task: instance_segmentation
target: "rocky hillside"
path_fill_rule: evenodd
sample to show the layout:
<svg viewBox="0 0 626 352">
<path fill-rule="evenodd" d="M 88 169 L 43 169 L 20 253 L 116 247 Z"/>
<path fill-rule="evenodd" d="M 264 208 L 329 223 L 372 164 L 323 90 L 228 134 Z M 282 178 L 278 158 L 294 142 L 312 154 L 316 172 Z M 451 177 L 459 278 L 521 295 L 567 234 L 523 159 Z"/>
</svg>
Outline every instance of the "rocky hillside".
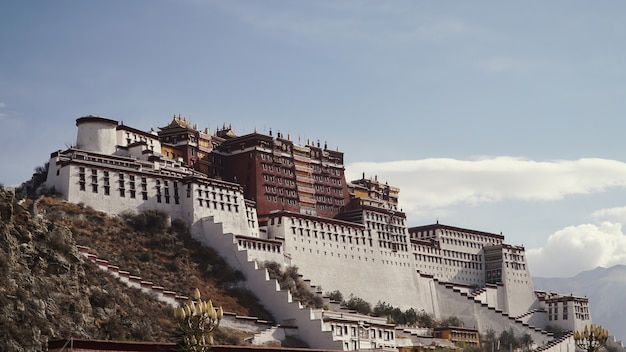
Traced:
<svg viewBox="0 0 626 352">
<path fill-rule="evenodd" d="M 137 290 L 132 289 L 100 270 L 77 251 L 76 244 L 89 246 L 98 256 L 133 274 L 180 293 L 188 293 L 198 286 L 204 297 L 208 297 L 226 310 L 240 314 L 272 319 L 250 292 L 237 288 L 242 275 L 230 269 L 212 250 L 200 246 L 190 237 L 184 224 L 175 220 L 172 225 L 167 227 L 161 214 L 128 214 L 123 218 L 110 216 L 52 198 L 44 198 L 36 205 L 38 216 L 32 214 L 33 204 L 28 201 L 19 206 L 13 194 L 0 187 L 0 297 L 0 351 L 44 351 L 47 339 L 72 337 L 83 338 L 152 341 L 175 341 L 175 329 L 171 315 L 171 307 L 155 300 Z M 219 343 L 235 344 L 242 342 L 235 332 L 223 331 L 217 338 Z"/>
</svg>

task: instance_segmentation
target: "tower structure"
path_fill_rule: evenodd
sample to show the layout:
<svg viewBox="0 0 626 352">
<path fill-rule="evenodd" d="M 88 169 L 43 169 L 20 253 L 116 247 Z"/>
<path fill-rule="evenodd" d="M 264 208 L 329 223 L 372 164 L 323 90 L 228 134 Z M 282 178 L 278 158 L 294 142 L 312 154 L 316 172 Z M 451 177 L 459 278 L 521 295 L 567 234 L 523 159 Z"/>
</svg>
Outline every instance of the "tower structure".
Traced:
<svg viewBox="0 0 626 352">
<path fill-rule="evenodd" d="M 187 120 L 179 115 L 173 117 L 172 121 L 166 126 L 159 128 L 158 136 L 161 141 L 161 153 L 168 158 L 182 162 L 185 165 L 203 173 L 209 176 L 217 176 L 218 172 L 214 162 L 214 157 L 211 157 L 211 153 L 216 145 L 220 143 L 220 138 L 211 135 L 206 127 L 204 131 L 198 130 L 197 125 L 191 126 Z"/>
<path fill-rule="evenodd" d="M 97 152 L 101 152 L 107 154 L 113 154 L 116 152 L 117 140 L 117 134 L 116 130 L 118 125 L 117 121 L 97 116 L 90 115 L 76 119 L 76 125 L 78 129 L 77 133 L 76 146 L 83 150 Z"/>
<path fill-rule="evenodd" d="M 411 249 L 406 229 L 406 214 L 398 209 L 398 204 L 399 188 L 387 184 L 379 182 L 377 177 L 371 178 L 366 178 L 364 174 L 361 179 L 350 182 L 349 187 L 350 200 L 344 211 L 337 215 L 338 218 L 348 221 L 363 224 L 367 230 L 375 234 L 378 245 L 382 248 L 389 249 L 394 252 L 407 252 Z"/>
</svg>

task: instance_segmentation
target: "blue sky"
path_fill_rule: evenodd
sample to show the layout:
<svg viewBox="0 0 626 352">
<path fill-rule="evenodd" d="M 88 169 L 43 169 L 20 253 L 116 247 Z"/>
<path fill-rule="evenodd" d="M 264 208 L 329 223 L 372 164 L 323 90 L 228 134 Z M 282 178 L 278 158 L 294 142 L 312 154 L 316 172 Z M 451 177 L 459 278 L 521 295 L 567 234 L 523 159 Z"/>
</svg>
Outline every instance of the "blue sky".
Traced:
<svg viewBox="0 0 626 352">
<path fill-rule="evenodd" d="M 34 168 L 46 162 L 51 152 L 75 143 L 75 118 L 90 114 L 105 116 L 144 130 L 166 125 L 176 113 L 204 128 L 231 124 L 236 133 L 280 131 L 296 140 L 318 140 L 344 152 L 348 177 L 375 176 L 401 188 L 401 202 L 411 226 L 436 222 L 504 234 L 508 243 L 525 245 L 533 276 L 570 276 L 599 265 L 626 264 L 626 238 L 621 225 L 626 221 L 626 127 L 626 45 L 626 3 L 615 1 L 594 2 L 572 1 L 528 2 L 470 1 L 217 1 L 196 0 L 76 1 L 14 1 L 0 7 L 0 151 L 0 183 L 13 186 L 29 178 Z"/>
</svg>

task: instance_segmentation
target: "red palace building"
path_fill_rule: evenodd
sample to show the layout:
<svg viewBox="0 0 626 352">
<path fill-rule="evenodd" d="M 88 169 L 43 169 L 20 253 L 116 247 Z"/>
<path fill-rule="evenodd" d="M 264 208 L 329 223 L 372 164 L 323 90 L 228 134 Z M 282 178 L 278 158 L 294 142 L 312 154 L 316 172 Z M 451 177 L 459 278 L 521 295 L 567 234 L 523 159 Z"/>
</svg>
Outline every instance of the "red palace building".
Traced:
<svg viewBox="0 0 626 352">
<path fill-rule="evenodd" d="M 158 133 L 164 155 L 210 176 L 242 185 L 244 189 L 244 197 L 256 202 L 259 221 L 262 225 L 268 213 L 277 210 L 286 211 L 333 219 L 348 204 L 350 199 L 344 173 L 343 153 L 309 142 L 303 146 L 295 143 L 280 133 L 274 138 L 270 130 L 269 136 L 255 132 L 241 136 L 235 135 L 230 127 L 225 126 L 212 135 L 208 133 L 208 128 L 203 132 L 198 131 L 196 126 L 190 127 L 188 122 L 176 115 L 168 126 L 162 127 Z"/>
</svg>

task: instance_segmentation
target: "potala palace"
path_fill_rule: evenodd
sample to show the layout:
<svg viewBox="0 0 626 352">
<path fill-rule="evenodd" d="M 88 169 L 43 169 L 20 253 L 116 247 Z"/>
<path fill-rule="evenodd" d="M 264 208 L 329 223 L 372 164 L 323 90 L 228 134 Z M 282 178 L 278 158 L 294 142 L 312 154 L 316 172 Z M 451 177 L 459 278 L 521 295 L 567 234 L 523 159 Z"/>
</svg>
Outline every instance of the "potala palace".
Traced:
<svg viewBox="0 0 626 352">
<path fill-rule="evenodd" d="M 304 308 L 276 285 L 257 264 L 266 261 L 274 261 L 286 266 L 297 266 L 304 279 L 323 292 L 339 291 L 345 296 L 353 294 L 373 304 L 380 301 L 405 309 L 424 310 L 438 320 L 457 315 L 466 326 L 483 333 L 492 328 L 497 334 L 511 328 L 516 335 L 530 334 L 536 350 L 575 351 L 571 333 L 557 341 L 545 328 L 551 326 L 567 331 L 581 330 L 591 322 L 587 298 L 538 291 L 534 290 L 523 247 L 506 243 L 502 235 L 450 226 L 438 223 L 407 228 L 406 216 L 398 206 L 399 189 L 373 176 L 345 182 L 343 154 L 315 141 L 294 142 L 289 135 L 251 133 L 239 137 L 227 125 L 210 133 L 208 129 L 200 130 L 178 115 L 157 131 L 142 131 L 111 119 L 95 116 L 87 116 L 76 119 L 77 135 L 75 146 L 51 153 L 46 185 L 62 195 L 69 202 L 80 203 L 111 214 L 149 209 L 164 210 L 173 219 L 180 218 L 187 221 L 194 237 L 202 243 L 215 248 L 231 265 L 245 274 L 247 283 L 276 318 L 277 323 L 297 328 L 297 335 L 312 347 L 345 350 L 376 348 L 394 349 L 412 345 L 419 333 L 393 326 L 384 319 L 330 310 Z"/>
</svg>

